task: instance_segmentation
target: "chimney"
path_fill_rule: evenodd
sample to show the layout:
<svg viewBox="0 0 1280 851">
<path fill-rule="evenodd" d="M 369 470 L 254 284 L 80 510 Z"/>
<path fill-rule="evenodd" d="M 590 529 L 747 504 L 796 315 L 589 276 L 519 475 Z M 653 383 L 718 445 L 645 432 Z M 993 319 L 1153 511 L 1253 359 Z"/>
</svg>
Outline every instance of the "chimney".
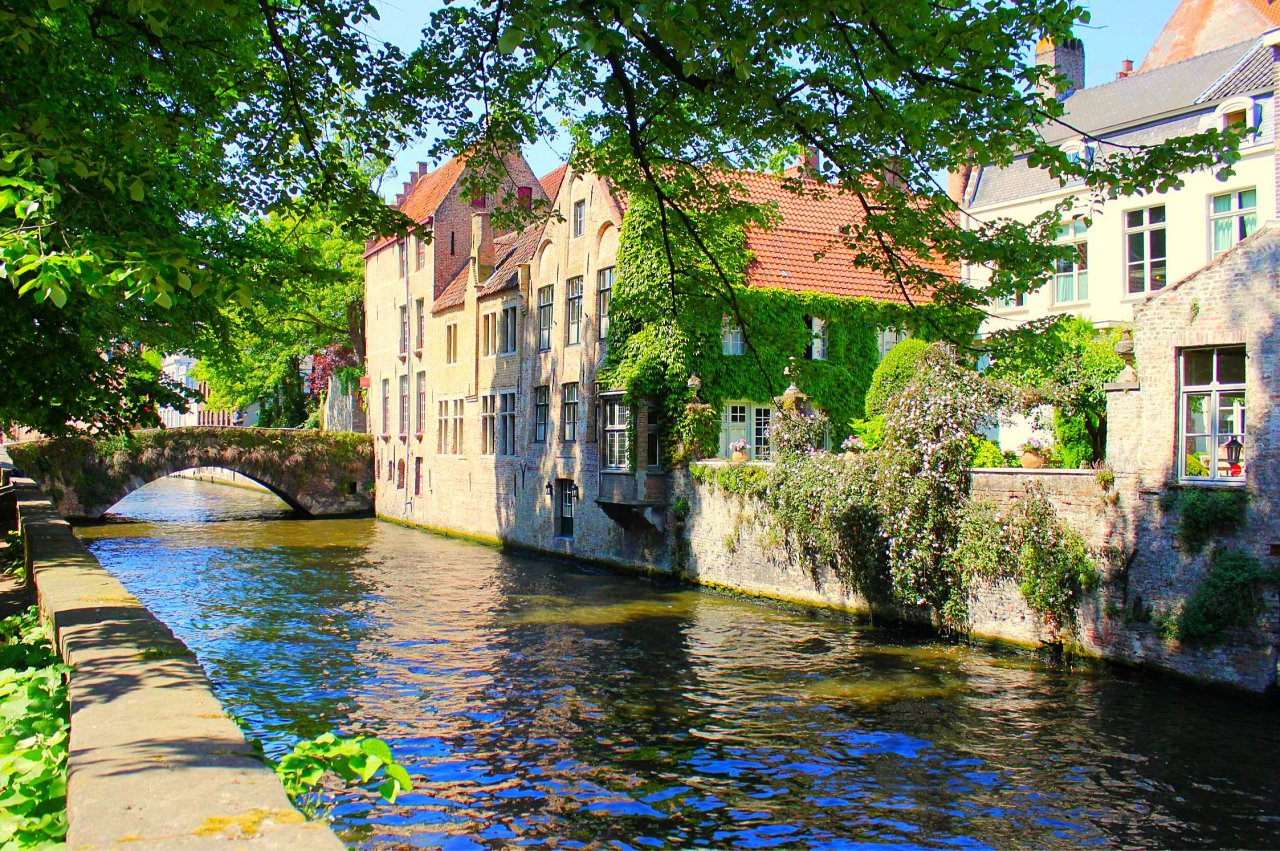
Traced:
<svg viewBox="0 0 1280 851">
<path fill-rule="evenodd" d="M 410 185 L 416 183 L 419 175 L 418 171 L 413 171 L 409 173 L 407 183 Z"/>
<path fill-rule="evenodd" d="M 1059 45 L 1047 38 L 1042 38 L 1037 44 L 1035 61 L 1038 66 L 1050 66 L 1056 74 L 1066 77 L 1068 81 L 1067 87 L 1061 91 L 1056 84 L 1043 79 L 1040 84 L 1041 91 L 1047 96 L 1061 98 L 1085 87 L 1085 63 L 1083 42 L 1077 38 L 1068 38 Z"/>
<path fill-rule="evenodd" d="M 1134 64 L 1133 60 L 1125 59 L 1122 63 L 1122 69 L 1117 74 L 1116 78 L 1117 80 L 1126 78 L 1132 74 Z"/>
<path fill-rule="evenodd" d="M 957 170 L 948 172 L 947 193 L 953 202 L 961 207 L 965 206 L 967 192 L 974 169 L 972 165 L 962 165 Z"/>
<path fill-rule="evenodd" d="M 430 172 L 430 168 L 428 162 L 419 161 L 417 164 L 417 168 L 419 175 L 426 176 Z"/>
<path fill-rule="evenodd" d="M 471 223 L 471 263 L 476 269 L 476 280 L 481 283 L 492 273 L 494 261 L 494 253 L 493 235 L 488 211 L 476 210 L 472 212 Z"/>
<path fill-rule="evenodd" d="M 804 146 L 798 159 L 794 165 L 787 168 L 783 171 L 783 176 L 791 178 L 798 177 L 816 179 L 822 179 L 819 172 L 820 158 L 817 148 L 810 146 Z"/>
</svg>

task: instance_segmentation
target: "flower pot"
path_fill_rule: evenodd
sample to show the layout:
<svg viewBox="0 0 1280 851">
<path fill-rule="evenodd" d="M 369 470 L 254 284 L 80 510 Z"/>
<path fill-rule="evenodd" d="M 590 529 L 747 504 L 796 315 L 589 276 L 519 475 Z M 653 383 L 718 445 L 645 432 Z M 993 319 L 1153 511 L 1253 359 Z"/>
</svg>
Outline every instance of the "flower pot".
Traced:
<svg viewBox="0 0 1280 851">
<path fill-rule="evenodd" d="M 1021 464 L 1022 468 L 1031 469 L 1036 469 L 1044 467 L 1046 460 L 1042 454 L 1028 450 L 1023 452 L 1021 456 Z"/>
<path fill-rule="evenodd" d="M 748 456 L 746 452 L 741 450 L 733 450 L 731 458 L 732 461 L 738 463 L 746 462 L 748 460 Z"/>
</svg>

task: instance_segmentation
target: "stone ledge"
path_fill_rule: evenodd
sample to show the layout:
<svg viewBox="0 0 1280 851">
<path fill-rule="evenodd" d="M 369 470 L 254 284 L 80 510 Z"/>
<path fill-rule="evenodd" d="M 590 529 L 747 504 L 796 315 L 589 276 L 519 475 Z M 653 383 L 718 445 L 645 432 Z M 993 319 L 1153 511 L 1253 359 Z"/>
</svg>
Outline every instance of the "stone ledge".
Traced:
<svg viewBox="0 0 1280 851">
<path fill-rule="evenodd" d="M 328 827 L 309 822 L 292 806 L 279 779 L 253 752 L 237 725 L 227 717 L 201 668 L 185 645 L 97 562 L 30 479 L 15 478 L 19 522 L 42 616 L 51 626 L 60 655 L 74 669 L 70 679 L 71 732 L 68 777 L 69 849 L 98 849 L 125 844 L 135 849 L 206 849 L 236 847 L 329 851 L 346 847 Z"/>
</svg>

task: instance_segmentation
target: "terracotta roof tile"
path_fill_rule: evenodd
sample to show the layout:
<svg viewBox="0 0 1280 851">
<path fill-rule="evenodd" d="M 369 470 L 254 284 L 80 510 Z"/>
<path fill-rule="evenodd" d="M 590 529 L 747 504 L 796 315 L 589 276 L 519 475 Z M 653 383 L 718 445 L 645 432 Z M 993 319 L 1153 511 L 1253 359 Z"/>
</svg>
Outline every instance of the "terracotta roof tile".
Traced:
<svg viewBox="0 0 1280 851">
<path fill-rule="evenodd" d="M 411 188 L 408 194 L 396 208 L 419 224 L 434 215 L 440 204 L 448 195 L 462 174 L 466 160 L 465 156 L 455 156 L 433 172 L 420 176 Z M 366 257 L 395 240 L 391 236 L 374 241 L 365 252 Z"/>
<path fill-rule="evenodd" d="M 1275 0 L 1182 0 L 1168 20 L 1142 62 L 1139 71 L 1144 72 L 1163 67 L 1258 36 L 1270 29 L 1280 25 L 1280 3 Z"/>
<path fill-rule="evenodd" d="M 556 198 L 560 187 L 569 165 L 565 163 L 540 178 L 539 182 L 545 192 L 547 197 L 550 201 L 554 202 Z"/>
<path fill-rule="evenodd" d="M 519 234 L 510 234 L 502 238 L 506 244 L 502 244 L 499 240 L 495 240 L 495 247 L 499 258 L 491 275 L 479 286 L 478 295 L 482 297 L 494 294 L 516 286 L 518 281 L 517 266 L 531 262 L 543 233 L 544 225 L 538 224 Z"/>
<path fill-rule="evenodd" d="M 819 293 L 843 297 L 862 297 L 907 304 L 908 299 L 895 282 L 888 281 L 881 273 L 854 265 L 854 252 L 845 245 L 840 230 L 842 226 L 862 221 L 864 213 L 861 203 L 855 196 L 837 191 L 833 186 L 825 197 L 815 197 L 810 193 L 823 188 L 814 181 L 805 180 L 803 193 L 791 192 L 782 179 L 771 175 L 751 173 L 735 173 L 732 179 L 740 184 L 750 200 L 759 203 L 774 202 L 782 219 L 772 230 L 749 229 L 746 236 L 747 246 L 756 256 L 746 271 L 749 285 Z M 927 266 L 945 272 L 946 265 L 929 261 Z M 912 295 L 911 301 L 929 300 L 928 294 Z"/>
<path fill-rule="evenodd" d="M 464 263 L 458 272 L 441 293 L 434 301 L 432 307 L 432 313 L 436 314 L 450 308 L 464 305 L 467 284 L 470 270 L 470 263 Z"/>
</svg>

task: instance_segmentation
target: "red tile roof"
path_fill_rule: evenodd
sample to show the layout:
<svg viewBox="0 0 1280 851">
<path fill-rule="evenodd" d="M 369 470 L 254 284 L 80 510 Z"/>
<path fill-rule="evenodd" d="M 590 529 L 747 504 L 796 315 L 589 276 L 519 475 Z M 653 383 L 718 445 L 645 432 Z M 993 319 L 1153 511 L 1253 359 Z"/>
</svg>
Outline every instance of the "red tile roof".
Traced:
<svg viewBox="0 0 1280 851">
<path fill-rule="evenodd" d="M 466 289 L 469 276 L 470 266 L 469 262 L 463 264 L 458 272 L 435 299 L 432 306 L 432 313 L 436 314 L 450 308 L 464 305 Z"/>
<path fill-rule="evenodd" d="M 416 222 L 421 223 L 435 214 L 440 204 L 448 195 L 460 177 L 465 167 L 466 159 L 463 154 L 452 158 L 439 168 L 418 178 L 397 208 Z M 392 236 L 373 241 L 365 253 L 365 258 L 395 240 Z"/>
<path fill-rule="evenodd" d="M 1143 72 L 1169 65 L 1256 37 L 1270 29 L 1280 25 L 1280 3 L 1275 0 L 1182 0 L 1168 20 L 1141 64 L 1139 71 Z"/>
<path fill-rule="evenodd" d="M 813 181 L 805 180 L 803 193 L 791 192 L 781 178 L 765 174 L 735 173 L 732 178 L 741 184 L 751 202 L 775 204 L 782 220 L 771 230 L 749 229 L 746 237 L 747 247 L 756 255 L 747 270 L 749 285 L 819 293 L 843 297 L 861 297 L 907 304 L 909 300 L 895 281 L 887 280 L 881 273 L 855 265 L 853 251 L 844 244 L 840 227 L 862 221 L 865 212 L 858 198 L 831 187 L 826 197 L 814 197 L 812 193 L 825 188 Z M 945 264 L 930 260 L 925 264 L 938 271 L 949 270 Z M 912 293 L 910 302 L 928 301 L 928 295 Z"/>
<path fill-rule="evenodd" d="M 538 179 L 540 184 L 551 202 L 555 201 L 560 187 L 569 165 L 566 163 Z"/>
<path fill-rule="evenodd" d="M 531 261 L 542 236 L 544 224 L 537 224 L 520 233 L 511 232 L 494 238 L 494 248 L 497 261 L 492 272 L 486 280 L 480 283 L 477 294 L 482 297 L 498 293 L 518 285 L 518 266 Z M 469 260 L 435 300 L 432 307 L 433 314 L 464 304 L 470 269 Z"/>
</svg>

